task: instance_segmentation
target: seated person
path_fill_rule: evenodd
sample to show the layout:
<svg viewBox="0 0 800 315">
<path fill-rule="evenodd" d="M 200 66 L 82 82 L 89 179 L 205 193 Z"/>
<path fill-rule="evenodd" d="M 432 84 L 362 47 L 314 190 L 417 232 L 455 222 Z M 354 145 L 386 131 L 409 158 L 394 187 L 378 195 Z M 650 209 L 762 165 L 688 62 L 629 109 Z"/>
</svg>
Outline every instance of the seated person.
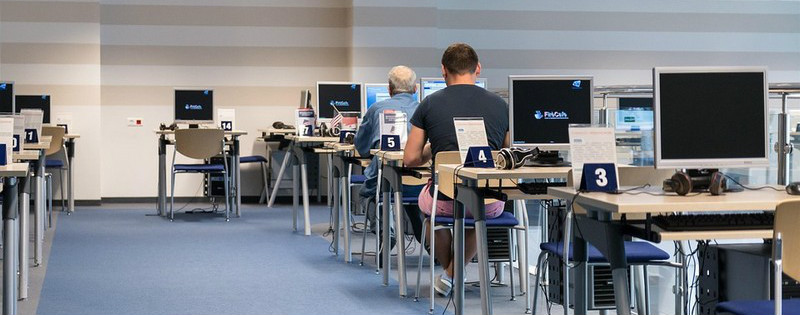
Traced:
<svg viewBox="0 0 800 315">
<path fill-rule="evenodd" d="M 381 134 L 380 127 L 380 114 L 387 110 L 392 110 L 405 113 L 408 120 L 413 115 L 419 103 L 414 95 L 416 91 L 416 73 L 408 67 L 400 65 L 392 68 L 388 73 L 389 91 L 391 98 L 377 102 L 371 106 L 363 116 L 362 121 L 355 138 L 354 144 L 360 155 L 365 157 L 370 156 L 370 150 L 379 148 Z M 379 164 L 374 156 L 371 163 L 364 171 L 366 180 L 359 193 L 366 205 L 367 214 L 370 218 L 370 226 L 375 227 L 375 213 L 374 209 L 377 184 L 377 176 Z M 416 238 L 420 239 L 421 235 L 422 219 L 415 206 L 406 207 L 407 219 L 411 222 Z M 414 196 L 418 195 L 423 186 L 404 186 L 404 196 Z M 407 131 L 411 129 L 409 124 Z"/>
<path fill-rule="evenodd" d="M 510 146 L 508 131 L 509 127 L 508 106 L 499 96 L 475 85 L 481 69 L 477 54 L 469 45 L 462 43 L 454 43 L 447 48 L 442 57 L 442 71 L 447 87 L 430 95 L 424 99 L 410 120 L 412 127 L 404 150 L 404 162 L 406 166 L 420 166 L 431 160 L 438 152 L 459 150 L 453 117 L 483 117 L 486 129 L 489 146 L 494 150 Z M 452 289 L 453 265 L 453 240 L 450 230 L 439 230 L 435 232 L 436 242 L 434 250 L 435 257 L 443 267 L 444 271 L 433 284 L 438 293 L 445 296 L 449 295 Z M 475 255 L 477 251 L 475 230 L 465 230 L 465 242 L 464 260 L 467 264 Z M 436 209 L 436 216 L 453 216 L 453 200 L 439 193 Z M 419 208 L 428 216 L 432 208 L 432 191 L 430 181 L 419 195 Z M 504 203 L 500 201 L 485 205 L 487 219 L 497 217 L 503 212 Z M 467 208 L 465 216 L 471 217 L 471 212 Z"/>
</svg>

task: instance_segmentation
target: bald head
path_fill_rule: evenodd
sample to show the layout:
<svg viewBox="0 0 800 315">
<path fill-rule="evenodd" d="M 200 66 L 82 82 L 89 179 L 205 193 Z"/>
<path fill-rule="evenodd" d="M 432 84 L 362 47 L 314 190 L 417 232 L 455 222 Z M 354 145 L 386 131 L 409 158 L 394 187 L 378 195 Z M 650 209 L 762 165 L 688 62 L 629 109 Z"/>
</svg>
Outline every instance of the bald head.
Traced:
<svg viewBox="0 0 800 315">
<path fill-rule="evenodd" d="M 401 65 L 392 68 L 388 73 L 389 91 L 392 96 L 396 94 L 405 93 L 414 94 L 416 91 L 416 74 L 411 68 Z"/>
</svg>

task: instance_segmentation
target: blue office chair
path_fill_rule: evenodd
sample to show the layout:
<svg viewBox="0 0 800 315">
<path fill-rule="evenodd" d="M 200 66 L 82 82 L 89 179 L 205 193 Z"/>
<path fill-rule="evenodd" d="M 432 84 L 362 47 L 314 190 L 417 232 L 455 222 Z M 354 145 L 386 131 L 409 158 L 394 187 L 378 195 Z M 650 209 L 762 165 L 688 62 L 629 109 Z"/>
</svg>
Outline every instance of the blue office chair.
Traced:
<svg viewBox="0 0 800 315">
<path fill-rule="evenodd" d="M 267 168 L 268 160 L 264 156 L 258 155 L 253 155 L 251 156 L 243 156 L 239 159 L 241 164 L 258 163 L 260 164 L 262 175 L 262 179 L 263 187 L 260 194 L 259 203 L 268 202 L 269 195 L 268 188 L 268 177 Z"/>
<path fill-rule="evenodd" d="M 774 300 L 750 301 L 728 301 L 717 304 L 716 310 L 718 314 L 750 315 L 765 315 L 769 314 L 782 315 L 800 315 L 800 299 L 783 300 L 782 295 L 782 278 L 784 273 L 794 279 L 800 279 L 800 236 L 800 232 L 797 228 L 800 222 L 800 200 L 783 201 L 776 207 L 773 232 L 773 255 L 772 259 L 774 267 L 773 274 L 773 290 Z"/>
<path fill-rule="evenodd" d="M 446 176 L 443 177 L 438 175 L 438 165 L 443 164 L 461 164 L 460 154 L 457 150 L 450 152 L 439 152 L 436 156 L 436 163 L 434 169 L 433 196 L 432 203 L 431 216 L 426 218 L 423 224 L 422 236 L 417 269 L 417 283 L 415 297 L 415 301 L 418 301 L 420 294 L 422 266 L 424 252 L 423 248 L 427 237 L 428 226 L 430 225 L 432 230 L 430 234 L 433 236 L 435 231 L 443 229 L 453 229 L 455 221 L 453 217 L 446 217 L 436 216 L 436 208 L 440 189 L 450 195 L 454 195 L 454 183 L 453 178 Z M 519 220 L 511 212 L 503 212 L 500 216 L 486 220 L 486 225 L 487 229 L 504 229 L 508 231 L 509 246 L 508 250 L 509 256 L 504 262 L 512 262 L 514 258 L 514 244 L 512 235 L 512 231 L 518 229 L 527 229 L 527 227 L 520 224 Z M 435 278 L 433 256 L 428 252 L 430 262 L 429 266 L 430 278 L 430 286 L 429 290 L 430 302 L 429 314 L 433 314 L 434 308 L 434 284 Z M 511 300 L 515 300 L 516 295 L 514 287 L 513 272 L 510 277 Z M 474 219 L 465 217 L 464 222 L 465 228 L 474 228 L 475 224 Z M 435 237 L 431 237 L 429 248 L 435 248 Z M 478 251 L 480 252 L 482 247 L 488 245 L 478 243 Z M 527 256 L 527 252 L 518 254 Z"/>
<path fill-rule="evenodd" d="M 179 129 L 175 131 L 175 150 L 173 156 L 170 209 L 170 221 L 174 221 L 174 209 L 175 175 L 181 173 L 195 173 L 222 174 L 224 179 L 225 195 L 225 200 L 226 206 L 225 211 L 226 221 L 229 221 L 230 215 L 230 195 L 229 174 L 227 162 L 228 160 L 227 155 L 224 149 L 224 131 L 221 129 L 206 129 L 193 128 L 189 129 Z M 205 160 L 218 155 L 222 153 L 223 163 L 219 164 L 175 164 L 176 153 L 180 153 L 189 158 Z"/>
</svg>

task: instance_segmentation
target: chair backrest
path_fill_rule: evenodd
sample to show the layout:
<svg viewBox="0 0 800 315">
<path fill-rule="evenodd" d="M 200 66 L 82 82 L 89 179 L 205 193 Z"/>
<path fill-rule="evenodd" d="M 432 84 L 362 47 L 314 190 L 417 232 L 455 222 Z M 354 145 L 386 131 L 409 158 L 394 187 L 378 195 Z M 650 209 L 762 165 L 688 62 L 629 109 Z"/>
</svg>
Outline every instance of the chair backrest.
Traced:
<svg viewBox="0 0 800 315">
<path fill-rule="evenodd" d="M 224 131 L 221 129 L 207 129 L 191 128 L 189 129 L 179 129 L 175 131 L 175 147 L 178 152 L 185 156 L 196 159 L 208 159 L 222 152 L 223 148 Z"/>
<path fill-rule="evenodd" d="M 796 280 L 800 278 L 800 229 L 796 228 L 800 225 L 800 200 L 785 201 L 777 205 L 774 220 L 774 237 L 777 237 L 777 233 L 781 233 L 783 248 L 782 253 L 783 257 L 783 272 Z"/>
<path fill-rule="evenodd" d="M 48 156 L 55 154 L 62 150 L 64 144 L 65 128 L 61 126 L 42 126 L 42 136 L 52 136 L 49 148 L 45 151 L 45 155 Z"/>
<path fill-rule="evenodd" d="M 462 164 L 460 153 L 457 151 L 444 151 L 436 154 L 434 169 L 434 171 L 438 171 L 438 166 L 442 164 Z M 438 173 L 439 193 L 451 198 L 454 196 L 454 174 L 446 174 Z M 488 180 L 488 187 L 501 187 L 501 182 L 503 187 L 517 187 L 512 180 Z M 486 198 L 485 203 L 489 204 L 498 200 L 495 199 Z M 482 181 L 477 185 L 482 186 L 487 186 L 487 181 Z M 496 161 L 497 159 L 498 151 L 493 151 L 492 153 Z"/>
</svg>

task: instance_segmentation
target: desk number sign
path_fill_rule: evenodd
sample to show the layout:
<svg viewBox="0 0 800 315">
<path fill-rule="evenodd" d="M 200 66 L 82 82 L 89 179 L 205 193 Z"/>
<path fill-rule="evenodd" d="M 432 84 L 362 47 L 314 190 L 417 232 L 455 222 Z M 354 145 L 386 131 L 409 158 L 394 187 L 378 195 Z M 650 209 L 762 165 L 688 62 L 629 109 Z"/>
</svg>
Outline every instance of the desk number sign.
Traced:
<svg viewBox="0 0 800 315">
<path fill-rule="evenodd" d="M 39 142 L 38 133 L 36 129 L 25 129 L 25 143 L 37 143 Z"/>
<path fill-rule="evenodd" d="M 298 129 L 298 134 L 301 136 L 313 136 L 314 130 L 316 125 L 316 121 L 315 116 L 313 109 L 303 108 L 296 110 L 296 125 Z"/>
<path fill-rule="evenodd" d="M 471 146 L 468 150 L 464 165 L 466 167 L 491 168 L 495 167 L 491 150 L 490 146 Z"/>
<path fill-rule="evenodd" d="M 20 150 L 20 135 L 18 134 L 14 134 L 12 140 L 12 144 L 13 152 L 19 152 Z"/>
<path fill-rule="evenodd" d="M 401 145 L 401 140 L 399 135 L 389 135 L 385 134 L 381 135 L 380 148 L 381 151 L 398 151 L 402 150 Z"/>
<path fill-rule="evenodd" d="M 233 122 L 231 121 L 221 121 L 221 128 L 226 131 L 232 131 L 233 129 Z"/>
<path fill-rule="evenodd" d="M 618 192 L 618 184 L 617 169 L 615 163 L 584 163 L 580 184 L 579 191 L 596 192 Z"/>
</svg>

